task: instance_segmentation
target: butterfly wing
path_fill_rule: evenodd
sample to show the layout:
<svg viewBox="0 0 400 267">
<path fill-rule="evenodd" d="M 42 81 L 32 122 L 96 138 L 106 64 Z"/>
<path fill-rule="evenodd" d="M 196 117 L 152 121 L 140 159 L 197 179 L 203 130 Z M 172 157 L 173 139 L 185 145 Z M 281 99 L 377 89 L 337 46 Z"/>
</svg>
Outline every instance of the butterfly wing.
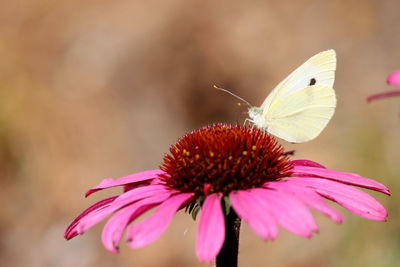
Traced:
<svg viewBox="0 0 400 267">
<path fill-rule="evenodd" d="M 286 140 L 290 142 L 299 143 L 311 140 L 318 136 L 325 127 L 333 115 L 336 105 L 336 96 L 333 88 L 325 85 L 313 85 L 294 91 L 282 98 L 278 98 L 273 102 L 262 116 L 266 124 L 266 130 L 270 133 L 278 137 Z"/>
<path fill-rule="evenodd" d="M 274 101 L 278 101 L 290 94 L 303 89 L 312 85 L 324 85 L 332 88 L 333 86 L 336 67 L 336 55 L 335 51 L 331 49 L 331 50 L 324 51 L 317 54 L 312 57 L 294 71 L 285 79 L 274 88 L 260 107 L 265 112 Z"/>
</svg>

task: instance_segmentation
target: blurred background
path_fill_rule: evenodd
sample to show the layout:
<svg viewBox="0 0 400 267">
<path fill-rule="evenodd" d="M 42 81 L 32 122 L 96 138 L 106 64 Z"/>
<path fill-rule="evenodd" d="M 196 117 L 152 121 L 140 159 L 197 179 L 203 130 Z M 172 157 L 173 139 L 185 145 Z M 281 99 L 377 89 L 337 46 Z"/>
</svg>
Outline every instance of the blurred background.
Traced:
<svg viewBox="0 0 400 267">
<path fill-rule="evenodd" d="M 335 87 L 338 98 L 336 113 L 328 126 L 318 138 L 311 142 L 294 145 L 281 141 L 286 148 L 297 150 L 294 158 L 314 160 L 333 169 L 357 173 L 377 180 L 390 187 L 393 197 L 371 193 L 389 209 L 389 219 L 387 223 L 364 220 L 338 207 L 345 217 L 345 222 L 340 226 L 316 214 L 320 232 L 309 241 L 283 231 L 275 242 L 265 243 L 244 224 L 241 231 L 240 266 L 272 266 L 276 267 L 323 266 L 396 266 L 400 260 L 400 233 L 398 193 L 400 189 L 400 98 L 386 99 L 367 104 L 366 96 L 392 89 L 384 82 L 389 71 L 400 68 L 400 2 L 396 0 L 274 1 L 192 1 L 175 0 L 155 1 L 92 0 L 84 1 L 17 0 L 1 1 L 0 18 L 0 200 L 0 266 L 59 266 L 63 267 L 148 266 L 209 266 L 198 263 L 194 250 L 196 227 L 190 216 L 180 212 L 163 236 L 144 249 L 132 250 L 123 244 L 120 254 L 114 255 L 101 246 L 101 225 L 68 242 L 63 239 L 63 231 L 74 217 L 92 203 L 114 193 L 110 189 L 85 199 L 83 193 L 106 177 L 118 177 L 159 166 L 170 145 L 186 132 L 213 122 L 243 123 L 245 107 L 239 107 L 235 98 L 211 88 L 213 84 L 227 88 L 258 106 L 276 84 L 307 59 L 318 52 L 331 48 L 336 49 L 338 60 Z"/>
</svg>

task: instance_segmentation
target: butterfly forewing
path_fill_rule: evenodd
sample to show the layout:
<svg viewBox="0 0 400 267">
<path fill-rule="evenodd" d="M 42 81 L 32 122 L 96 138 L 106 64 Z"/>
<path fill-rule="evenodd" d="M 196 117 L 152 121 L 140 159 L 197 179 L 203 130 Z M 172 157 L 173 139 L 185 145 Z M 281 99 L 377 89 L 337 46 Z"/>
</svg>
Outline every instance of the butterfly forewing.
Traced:
<svg viewBox="0 0 400 267">
<path fill-rule="evenodd" d="M 331 49 L 317 54 L 312 57 L 294 71 L 285 79 L 274 88 L 261 106 L 263 110 L 268 109 L 273 102 L 283 98 L 292 93 L 313 85 L 324 85 L 329 87 L 333 87 L 335 71 L 336 69 L 336 55 L 335 51 Z"/>
</svg>

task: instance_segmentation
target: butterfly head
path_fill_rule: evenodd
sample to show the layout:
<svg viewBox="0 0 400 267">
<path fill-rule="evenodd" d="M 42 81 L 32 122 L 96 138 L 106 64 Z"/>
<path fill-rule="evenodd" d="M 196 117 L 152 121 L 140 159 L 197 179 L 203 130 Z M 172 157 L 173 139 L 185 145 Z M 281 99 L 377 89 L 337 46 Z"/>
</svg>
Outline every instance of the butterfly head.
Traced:
<svg viewBox="0 0 400 267">
<path fill-rule="evenodd" d="M 248 111 L 249 117 L 250 117 L 250 121 L 254 123 L 257 126 L 262 125 L 262 114 L 263 110 L 259 107 L 250 107 Z"/>
</svg>

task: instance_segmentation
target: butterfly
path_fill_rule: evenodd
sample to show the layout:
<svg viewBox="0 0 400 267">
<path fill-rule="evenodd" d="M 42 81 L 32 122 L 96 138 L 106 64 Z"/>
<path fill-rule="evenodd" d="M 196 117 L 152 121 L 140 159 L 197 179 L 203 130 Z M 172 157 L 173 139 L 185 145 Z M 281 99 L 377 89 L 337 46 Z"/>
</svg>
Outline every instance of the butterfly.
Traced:
<svg viewBox="0 0 400 267">
<path fill-rule="evenodd" d="M 333 88 L 334 78 L 336 67 L 336 55 L 335 51 L 331 49 L 317 54 L 312 57 L 294 71 L 274 88 L 264 101 L 260 107 L 254 107 L 250 105 L 248 112 L 250 119 L 246 119 L 251 122 L 257 127 L 262 129 L 280 138 L 293 143 L 300 143 L 309 141 L 317 137 L 325 127 L 334 114 L 336 103 L 336 96 Z"/>
</svg>

